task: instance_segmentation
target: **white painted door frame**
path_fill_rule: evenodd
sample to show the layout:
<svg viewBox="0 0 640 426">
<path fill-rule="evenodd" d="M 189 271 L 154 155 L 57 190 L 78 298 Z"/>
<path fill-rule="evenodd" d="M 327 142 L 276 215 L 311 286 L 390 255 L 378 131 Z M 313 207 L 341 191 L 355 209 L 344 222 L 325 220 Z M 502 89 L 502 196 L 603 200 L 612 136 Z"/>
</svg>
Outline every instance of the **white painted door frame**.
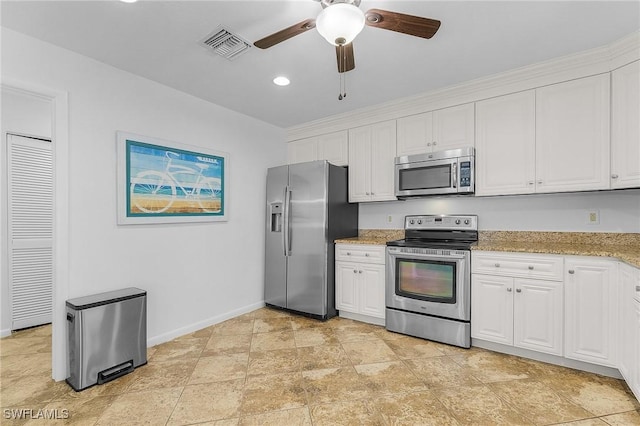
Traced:
<svg viewBox="0 0 640 426">
<path fill-rule="evenodd" d="M 69 280 L 69 169 L 69 125 L 68 92 L 39 86 L 23 81 L 2 77 L 2 88 L 8 90 L 50 100 L 53 106 L 52 133 L 54 173 L 53 228 L 54 241 L 53 252 L 53 310 L 52 333 L 52 378 L 57 381 L 64 380 L 67 376 L 67 348 L 65 302 L 68 298 Z M 7 259 L 3 259 L 2 265 L 6 265 Z M 2 271 L 2 275 L 6 277 L 6 272 Z M 7 135 L 2 135 L 5 140 Z"/>
</svg>

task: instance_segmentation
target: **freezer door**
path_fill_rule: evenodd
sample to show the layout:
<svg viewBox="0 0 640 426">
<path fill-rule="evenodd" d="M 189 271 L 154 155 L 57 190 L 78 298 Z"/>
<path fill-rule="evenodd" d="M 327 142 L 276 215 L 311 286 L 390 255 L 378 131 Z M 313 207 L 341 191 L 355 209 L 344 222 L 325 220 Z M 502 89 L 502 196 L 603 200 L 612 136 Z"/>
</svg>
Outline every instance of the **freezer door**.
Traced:
<svg viewBox="0 0 640 426">
<path fill-rule="evenodd" d="M 265 255 L 265 303 L 280 307 L 286 308 L 287 281 L 286 276 L 286 266 L 287 262 L 284 252 L 285 191 L 288 183 L 288 166 L 282 166 L 268 169 L 267 174 L 266 200 Z"/>
<path fill-rule="evenodd" d="M 323 316 L 327 314 L 327 202 L 328 165 L 324 160 L 305 163 L 293 164 L 289 166 L 290 211 L 288 215 L 290 231 L 290 252 L 287 265 L 287 308 L 310 314 Z"/>
</svg>

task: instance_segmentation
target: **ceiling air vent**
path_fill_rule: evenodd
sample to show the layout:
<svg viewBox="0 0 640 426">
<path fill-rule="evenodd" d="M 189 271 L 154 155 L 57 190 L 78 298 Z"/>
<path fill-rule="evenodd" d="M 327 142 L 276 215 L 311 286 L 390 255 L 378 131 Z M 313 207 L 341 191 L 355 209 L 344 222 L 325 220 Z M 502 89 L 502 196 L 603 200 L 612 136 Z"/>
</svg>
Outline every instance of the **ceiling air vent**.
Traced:
<svg viewBox="0 0 640 426">
<path fill-rule="evenodd" d="M 248 50 L 252 46 L 248 42 L 224 28 L 219 27 L 201 41 L 201 44 L 221 56 L 229 60 L 235 59 L 237 57 Z"/>
</svg>

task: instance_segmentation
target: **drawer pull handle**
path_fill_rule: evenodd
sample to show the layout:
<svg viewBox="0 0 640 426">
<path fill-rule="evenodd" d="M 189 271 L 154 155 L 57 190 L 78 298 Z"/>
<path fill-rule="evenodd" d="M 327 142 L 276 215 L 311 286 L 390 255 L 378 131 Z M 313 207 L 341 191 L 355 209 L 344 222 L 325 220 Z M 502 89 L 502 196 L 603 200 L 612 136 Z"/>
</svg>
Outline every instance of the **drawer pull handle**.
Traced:
<svg viewBox="0 0 640 426">
<path fill-rule="evenodd" d="M 521 293 L 523 291 L 519 288 L 517 289 L 516 290 L 517 293 Z"/>
<path fill-rule="evenodd" d="M 512 288 L 507 288 L 507 292 L 512 292 Z"/>
<path fill-rule="evenodd" d="M 495 263 L 495 267 L 497 268 L 501 266 L 500 265 L 499 263 Z"/>
<path fill-rule="evenodd" d="M 638 292 L 640 292 L 640 285 L 636 285 L 635 287 L 635 291 Z"/>
<path fill-rule="evenodd" d="M 530 270 L 534 270 L 534 266 L 528 266 L 529 271 Z"/>
<path fill-rule="evenodd" d="M 569 270 L 568 272 L 569 274 L 573 274 L 576 272 L 573 270 Z"/>
</svg>

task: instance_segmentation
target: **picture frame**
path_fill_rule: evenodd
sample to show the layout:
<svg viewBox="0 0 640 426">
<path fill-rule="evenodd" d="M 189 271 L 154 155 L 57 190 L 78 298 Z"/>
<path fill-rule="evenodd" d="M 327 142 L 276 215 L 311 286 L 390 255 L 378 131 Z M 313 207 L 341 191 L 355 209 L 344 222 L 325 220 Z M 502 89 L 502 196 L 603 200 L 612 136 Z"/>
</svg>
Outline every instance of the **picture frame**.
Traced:
<svg viewBox="0 0 640 426">
<path fill-rule="evenodd" d="M 216 222 L 228 220 L 228 196 L 229 154 L 222 152 L 117 130 L 117 221 L 118 225 L 200 222 Z"/>
</svg>

